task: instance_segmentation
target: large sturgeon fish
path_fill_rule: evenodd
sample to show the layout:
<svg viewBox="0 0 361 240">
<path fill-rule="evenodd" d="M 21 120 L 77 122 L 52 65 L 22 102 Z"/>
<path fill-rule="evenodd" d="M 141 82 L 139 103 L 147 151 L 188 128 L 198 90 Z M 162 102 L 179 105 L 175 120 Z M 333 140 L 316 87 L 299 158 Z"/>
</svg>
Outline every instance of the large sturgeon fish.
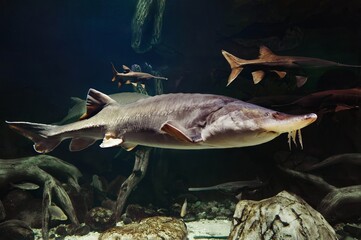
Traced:
<svg viewBox="0 0 361 240">
<path fill-rule="evenodd" d="M 25 122 L 7 122 L 11 128 L 33 141 L 35 151 L 42 153 L 49 153 L 65 139 L 71 138 L 70 151 L 78 151 L 84 149 L 93 144 L 96 140 L 103 139 L 100 147 L 104 148 L 118 146 L 130 150 L 139 145 L 162 148 L 183 149 L 195 149 L 228 148 L 250 146 L 268 142 L 283 133 L 289 133 L 289 139 L 295 140 L 298 131 L 316 120 L 316 114 L 296 115 L 289 115 L 268 109 L 228 97 L 208 94 L 167 94 L 146 98 L 122 106 L 109 96 L 90 88 L 87 98 L 87 111 L 82 120 L 64 125 L 53 125 Z"/>
</svg>

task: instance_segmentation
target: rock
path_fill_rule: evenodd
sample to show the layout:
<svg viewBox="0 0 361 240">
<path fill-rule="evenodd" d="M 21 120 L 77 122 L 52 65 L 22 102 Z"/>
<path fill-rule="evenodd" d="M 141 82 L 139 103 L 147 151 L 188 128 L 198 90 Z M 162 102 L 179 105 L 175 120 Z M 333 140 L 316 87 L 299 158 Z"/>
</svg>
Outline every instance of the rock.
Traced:
<svg viewBox="0 0 361 240">
<path fill-rule="evenodd" d="M 187 239 L 187 232 L 186 225 L 182 221 L 175 218 L 159 216 L 144 219 L 138 223 L 134 223 L 126 225 L 119 227 L 115 227 L 108 230 L 103 233 L 99 236 L 99 240 L 136 240 L 140 239 L 165 240 L 183 240 Z"/>
<path fill-rule="evenodd" d="M 68 233 L 66 226 L 62 225 L 60 226 L 58 226 L 55 231 L 56 234 L 61 236 L 65 236 L 69 234 Z"/>
<path fill-rule="evenodd" d="M 112 211 L 111 210 L 100 207 L 96 207 L 96 208 L 91 209 L 87 214 L 85 218 L 85 222 L 92 230 L 99 231 L 103 231 L 111 227 L 115 226 L 115 217 Z"/>
<path fill-rule="evenodd" d="M 4 208 L 6 209 L 6 213 L 7 219 L 17 219 L 23 221 L 28 225 L 34 228 L 41 228 L 42 224 L 42 200 L 33 197 L 30 191 L 26 191 L 18 189 L 15 189 L 8 192 L 5 196 L 3 200 Z"/>
<path fill-rule="evenodd" d="M 110 209 L 111 210 L 116 208 L 116 201 L 110 200 L 111 199 L 106 199 L 102 201 L 101 206 L 102 207 L 108 209 Z"/>
<path fill-rule="evenodd" d="M 361 227 L 356 225 L 346 224 L 343 229 L 344 229 L 344 231 L 348 232 L 351 236 L 357 238 L 357 239 L 361 239 Z"/>
<path fill-rule="evenodd" d="M 91 230 L 89 226 L 84 223 L 83 223 L 79 225 L 74 224 L 70 224 L 67 226 L 62 225 L 57 227 L 55 233 L 58 235 L 63 236 L 65 236 L 63 237 L 72 235 L 81 236 L 87 235 L 90 231 Z"/>
<path fill-rule="evenodd" d="M 151 209 L 148 209 L 139 205 L 135 204 L 131 204 L 127 206 L 126 211 L 126 217 L 130 219 L 134 222 L 137 222 L 145 218 L 155 216 L 157 215 L 155 211 Z"/>
<path fill-rule="evenodd" d="M 0 239 L 3 240 L 33 240 L 34 238 L 34 233 L 31 229 L 25 222 L 18 220 L 10 220 L 0 223 Z"/>
<path fill-rule="evenodd" d="M 298 197 L 287 192 L 283 191 L 275 196 L 270 198 L 259 201 L 242 200 L 237 204 L 232 223 L 231 232 L 229 239 L 235 240 L 248 239 L 300 239 L 325 239 L 329 240 L 333 239 L 337 239 L 335 231 L 327 222 L 320 213 L 315 210 L 304 201 Z"/>
<path fill-rule="evenodd" d="M 87 235 L 90 231 L 90 227 L 87 225 L 83 224 L 74 229 L 73 234 L 73 235 L 82 236 Z"/>
</svg>

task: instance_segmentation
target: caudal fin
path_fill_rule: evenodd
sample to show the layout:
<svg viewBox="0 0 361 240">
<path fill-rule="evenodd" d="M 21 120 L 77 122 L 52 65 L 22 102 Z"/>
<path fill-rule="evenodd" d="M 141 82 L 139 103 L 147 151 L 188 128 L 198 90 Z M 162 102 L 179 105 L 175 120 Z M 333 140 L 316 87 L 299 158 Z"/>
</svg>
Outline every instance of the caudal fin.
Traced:
<svg viewBox="0 0 361 240">
<path fill-rule="evenodd" d="M 242 59 L 238 58 L 224 50 L 222 50 L 222 54 L 228 62 L 229 63 L 231 68 L 231 72 L 229 76 L 227 86 L 231 84 L 233 82 L 243 69 L 242 64 L 247 62 L 247 60 Z"/>
<path fill-rule="evenodd" d="M 51 125 L 34 123 L 26 122 L 12 122 L 6 121 L 10 128 L 21 134 L 34 142 L 34 148 L 36 152 L 41 153 L 47 153 L 51 151 L 60 144 L 62 139 L 58 136 L 49 136 L 49 131 L 59 126 Z"/>
</svg>

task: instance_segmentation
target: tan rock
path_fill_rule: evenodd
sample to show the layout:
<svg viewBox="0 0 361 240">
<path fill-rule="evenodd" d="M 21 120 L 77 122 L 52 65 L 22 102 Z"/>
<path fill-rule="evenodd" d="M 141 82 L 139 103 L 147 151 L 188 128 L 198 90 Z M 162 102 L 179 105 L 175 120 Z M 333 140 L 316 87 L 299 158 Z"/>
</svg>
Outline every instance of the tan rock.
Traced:
<svg viewBox="0 0 361 240">
<path fill-rule="evenodd" d="M 159 216 L 144 219 L 138 223 L 134 223 L 118 227 L 111 228 L 104 232 L 99 236 L 99 240 L 183 240 L 187 239 L 187 232 L 186 225 L 180 220 L 175 218 Z"/>
<path fill-rule="evenodd" d="M 285 191 L 284 191 L 270 198 L 259 201 L 242 200 L 237 204 L 231 229 L 229 240 L 258 239 L 279 239 L 318 240 L 325 239 L 330 240 L 337 239 L 334 229 L 327 222 L 322 215 L 300 198 Z"/>
</svg>

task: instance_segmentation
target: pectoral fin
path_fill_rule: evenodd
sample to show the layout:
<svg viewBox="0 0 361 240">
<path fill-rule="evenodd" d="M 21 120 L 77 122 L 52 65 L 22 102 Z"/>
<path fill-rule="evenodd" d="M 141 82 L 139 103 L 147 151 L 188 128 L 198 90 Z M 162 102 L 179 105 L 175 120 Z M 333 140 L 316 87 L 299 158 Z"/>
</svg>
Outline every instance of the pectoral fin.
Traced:
<svg viewBox="0 0 361 240">
<path fill-rule="evenodd" d="M 265 76 L 265 72 L 261 70 L 256 71 L 252 72 L 252 73 L 254 84 L 258 84 L 264 77 Z"/>
<path fill-rule="evenodd" d="M 130 151 L 134 149 L 137 145 L 135 144 L 127 143 L 123 143 L 122 142 L 121 147 L 127 151 Z"/>
<path fill-rule="evenodd" d="M 296 76 L 296 83 L 297 87 L 301 87 L 302 86 L 306 83 L 307 79 L 307 77 L 303 76 Z"/>
<path fill-rule="evenodd" d="M 192 131 L 190 131 L 181 126 L 177 123 L 173 121 L 168 121 L 162 125 L 161 130 L 165 132 L 170 135 L 176 139 L 180 141 L 192 143 L 197 143 L 202 141 L 203 140 L 200 134 L 192 133 Z"/>
<path fill-rule="evenodd" d="M 344 104 L 337 104 L 334 110 L 336 112 L 344 111 L 345 110 L 349 110 L 355 108 L 359 108 L 356 106 L 352 106 Z"/>
<path fill-rule="evenodd" d="M 80 151 L 90 146 L 96 141 L 95 139 L 87 138 L 73 138 L 70 144 L 69 149 L 71 151 Z"/>
<path fill-rule="evenodd" d="M 104 136 L 103 141 L 100 145 L 101 148 L 106 148 L 118 146 L 121 146 L 122 142 L 123 144 L 123 139 L 119 138 L 116 137 L 110 134 L 105 134 L 105 138 Z"/>
</svg>

